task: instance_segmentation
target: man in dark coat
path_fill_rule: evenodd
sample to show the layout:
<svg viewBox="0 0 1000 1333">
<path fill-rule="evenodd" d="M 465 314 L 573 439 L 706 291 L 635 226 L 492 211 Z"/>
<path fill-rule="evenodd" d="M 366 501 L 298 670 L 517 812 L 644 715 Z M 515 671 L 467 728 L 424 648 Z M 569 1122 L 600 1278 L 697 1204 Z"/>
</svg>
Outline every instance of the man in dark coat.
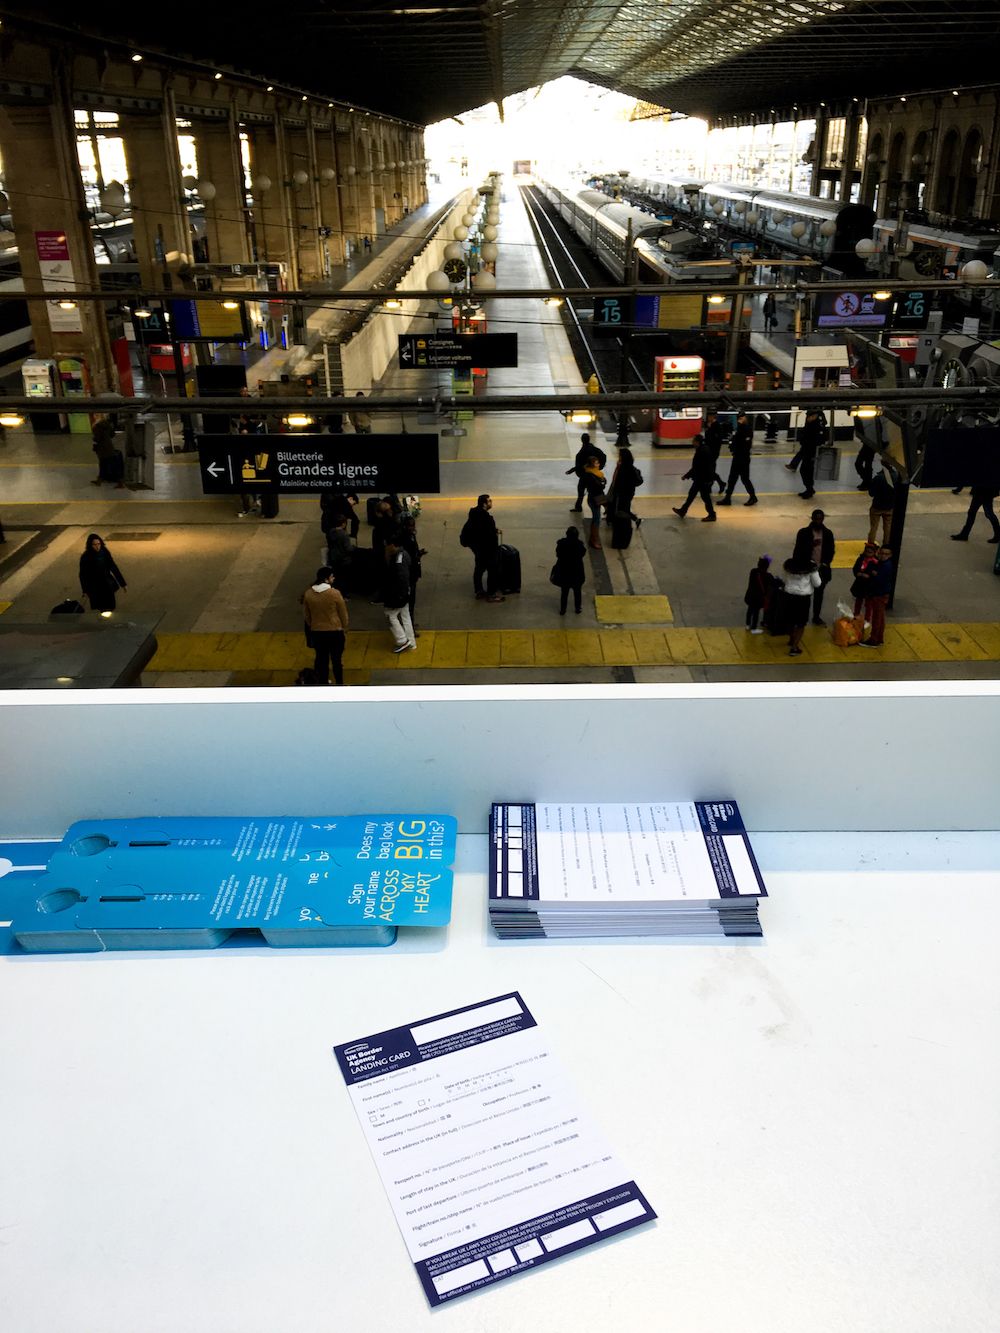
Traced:
<svg viewBox="0 0 1000 1333">
<path fill-rule="evenodd" d="M 835 542 L 833 533 L 825 524 L 825 512 L 819 509 L 812 511 L 810 524 L 797 531 L 792 559 L 801 562 L 810 562 L 816 566 L 821 580 L 820 586 L 813 590 L 812 624 L 821 626 L 826 624 L 820 616 L 825 590 L 832 577 L 831 565 L 835 554 Z"/>
<path fill-rule="evenodd" d="M 728 506 L 732 504 L 732 495 L 738 480 L 744 484 L 749 497 L 744 503 L 748 506 L 755 505 L 758 501 L 749 473 L 750 459 L 753 441 L 753 427 L 750 417 L 744 409 L 738 413 L 736 425 L 730 443 L 730 447 L 732 459 L 725 496 L 718 502 L 720 506 Z"/>
<path fill-rule="evenodd" d="M 812 407 L 807 409 L 805 422 L 799 428 L 797 434 L 798 448 L 796 453 L 785 468 L 793 471 L 801 465 L 801 479 L 805 488 L 800 494 L 800 498 L 811 498 L 815 495 L 814 483 L 816 454 L 826 435 L 826 425 L 822 414 L 818 408 Z"/>
<path fill-rule="evenodd" d="M 607 459 L 606 453 L 591 442 L 589 433 L 585 432 L 581 436 L 581 445 L 574 459 L 573 466 L 567 470 L 566 475 L 576 474 L 578 480 L 576 504 L 571 508 L 570 512 L 581 513 L 584 495 L 586 491 L 584 476 L 584 470 L 590 458 L 597 457 L 599 469 L 604 469 Z"/>
<path fill-rule="evenodd" d="M 696 446 L 692 460 L 691 466 L 681 479 L 691 479 L 691 486 L 687 497 L 681 507 L 673 507 L 673 512 L 680 517 L 685 517 L 696 495 L 700 495 L 708 512 L 702 522 L 714 522 L 717 518 L 712 502 L 711 487 L 716 475 L 716 454 L 701 434 L 695 437 Z"/>
<path fill-rule="evenodd" d="M 504 598 L 497 590 L 499 535 L 495 521 L 491 513 L 492 497 L 484 493 L 478 497 L 477 505 L 469 510 L 468 517 L 461 534 L 461 544 L 472 550 L 475 558 L 473 577 L 474 594 L 477 599 L 500 603 Z M 484 592 L 483 585 L 484 573 L 486 577 L 486 587 Z"/>
<path fill-rule="evenodd" d="M 967 541 L 973 526 L 977 512 L 981 508 L 984 515 L 992 525 L 993 535 L 987 540 L 991 543 L 1000 543 L 1000 524 L 993 508 L 993 502 L 1000 493 L 996 485 L 978 486 L 971 486 L 970 504 L 962 530 L 958 533 L 952 535 L 952 540 Z"/>
</svg>

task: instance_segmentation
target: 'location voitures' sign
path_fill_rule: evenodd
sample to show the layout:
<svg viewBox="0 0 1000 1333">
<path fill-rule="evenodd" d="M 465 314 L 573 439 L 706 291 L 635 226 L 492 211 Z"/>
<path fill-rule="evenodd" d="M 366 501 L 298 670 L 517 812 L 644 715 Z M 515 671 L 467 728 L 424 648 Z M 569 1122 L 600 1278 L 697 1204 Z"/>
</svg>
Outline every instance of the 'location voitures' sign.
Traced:
<svg viewBox="0 0 1000 1333">
<path fill-rule="evenodd" d="M 333 488 L 345 491 L 407 492 L 440 493 L 438 435 L 432 434 L 349 436 L 292 434 L 264 435 L 203 435 L 198 437 L 199 460 L 204 494 L 231 494 L 268 491 L 287 494 L 310 494 Z"/>
<path fill-rule="evenodd" d="M 439 368 L 444 369 L 517 367 L 517 333 L 469 334 L 438 333 L 434 334 L 406 334 L 398 336 L 399 365 L 403 369 L 417 370 Z"/>
</svg>

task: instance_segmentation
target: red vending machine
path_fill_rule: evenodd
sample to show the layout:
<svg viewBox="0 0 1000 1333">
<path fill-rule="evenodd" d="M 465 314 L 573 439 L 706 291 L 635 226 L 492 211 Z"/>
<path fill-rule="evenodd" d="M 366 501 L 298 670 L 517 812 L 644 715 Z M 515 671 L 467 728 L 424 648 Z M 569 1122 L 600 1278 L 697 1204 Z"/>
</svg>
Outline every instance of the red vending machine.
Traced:
<svg viewBox="0 0 1000 1333">
<path fill-rule="evenodd" d="M 704 386 L 705 362 L 700 356 L 657 356 L 655 360 L 654 385 L 657 392 L 674 397 L 681 403 L 685 392 L 702 390 Z M 662 447 L 688 443 L 701 428 L 702 410 L 698 407 L 674 406 L 657 410 L 653 430 L 653 444 Z"/>
</svg>

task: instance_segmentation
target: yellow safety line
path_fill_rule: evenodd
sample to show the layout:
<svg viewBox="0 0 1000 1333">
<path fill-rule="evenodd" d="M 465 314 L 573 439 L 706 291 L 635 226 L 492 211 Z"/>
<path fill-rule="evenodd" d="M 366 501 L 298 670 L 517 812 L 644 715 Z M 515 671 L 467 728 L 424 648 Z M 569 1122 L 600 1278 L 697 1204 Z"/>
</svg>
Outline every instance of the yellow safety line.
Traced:
<svg viewBox="0 0 1000 1333">
<path fill-rule="evenodd" d="M 789 661 L 786 637 L 752 636 L 740 628 L 708 627 L 668 627 L 660 629 L 424 630 L 415 651 L 394 655 L 390 635 L 384 631 L 349 632 L 343 664 L 349 670 L 459 669 L 584 667 L 684 665 L 771 665 Z M 992 622 L 952 624 L 896 623 L 887 629 L 884 646 L 876 650 L 837 647 L 826 629 L 807 627 L 797 664 L 826 663 L 865 667 L 872 662 L 991 661 L 1000 658 L 1000 624 Z M 157 652 L 148 669 L 153 672 L 295 672 L 313 660 L 301 633 L 159 634 Z"/>
</svg>

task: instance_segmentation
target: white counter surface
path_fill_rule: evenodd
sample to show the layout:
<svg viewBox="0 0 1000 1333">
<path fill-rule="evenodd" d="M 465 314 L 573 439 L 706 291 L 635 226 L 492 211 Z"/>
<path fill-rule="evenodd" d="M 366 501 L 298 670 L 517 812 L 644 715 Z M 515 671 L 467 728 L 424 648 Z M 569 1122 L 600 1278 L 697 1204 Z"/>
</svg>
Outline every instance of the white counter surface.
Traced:
<svg viewBox="0 0 1000 1333">
<path fill-rule="evenodd" d="M 795 834 L 753 837 L 771 897 L 763 906 L 764 942 L 498 943 L 486 927 L 486 838 L 461 837 L 453 923 L 446 935 L 385 950 L 0 958 L 0 1323 L 5 1333 L 393 1333 L 435 1327 L 477 1333 L 542 1329 L 634 1333 L 994 1333 L 1000 1301 L 1000 972 L 993 920 L 1000 894 L 1000 834 Z M 330 1050 L 334 1044 L 515 989 L 520 991 L 614 1148 L 660 1216 L 654 1224 L 430 1312 L 426 1306 Z"/>
</svg>

